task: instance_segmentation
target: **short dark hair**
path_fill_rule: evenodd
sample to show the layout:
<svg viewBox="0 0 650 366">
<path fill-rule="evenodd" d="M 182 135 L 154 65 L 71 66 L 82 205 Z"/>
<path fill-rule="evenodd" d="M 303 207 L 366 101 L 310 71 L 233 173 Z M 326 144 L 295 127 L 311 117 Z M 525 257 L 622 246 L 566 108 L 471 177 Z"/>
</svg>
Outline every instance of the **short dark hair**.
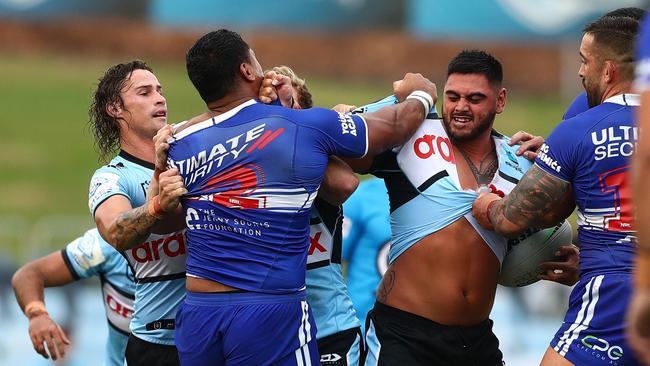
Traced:
<svg viewBox="0 0 650 366">
<path fill-rule="evenodd" d="M 646 12 L 645 10 L 640 8 L 634 7 L 626 7 L 622 8 L 618 8 L 607 13 L 602 17 L 609 17 L 607 16 L 616 17 L 628 17 L 639 21 L 645 16 Z"/>
<path fill-rule="evenodd" d="M 206 104 L 222 98 L 232 90 L 241 63 L 250 61 L 249 45 L 235 32 L 224 29 L 220 29 L 204 35 L 191 47 L 186 56 L 186 65 L 188 76 L 196 89 Z"/>
<path fill-rule="evenodd" d="M 634 72 L 634 51 L 639 25 L 639 21 L 629 17 L 619 17 L 605 16 L 587 25 L 583 30 L 584 34 L 589 34 L 593 36 L 596 52 L 596 56 L 600 61 L 609 60 L 615 61 L 618 65 L 621 71 L 622 76 L 627 80 L 632 80 Z"/>
<path fill-rule="evenodd" d="M 463 50 L 451 60 L 448 66 L 447 77 L 454 73 L 465 74 L 481 74 L 485 76 L 490 84 L 493 85 L 500 86 L 503 81 L 503 72 L 501 63 L 494 57 L 485 51 L 477 50 Z"/>
<path fill-rule="evenodd" d="M 107 108 L 111 105 L 118 107 L 123 107 L 124 103 L 120 94 L 127 81 L 135 70 L 146 70 L 152 72 L 152 70 L 144 61 L 138 60 L 134 60 L 126 63 L 120 63 L 110 67 L 98 81 L 98 85 L 92 97 L 92 101 L 89 110 L 89 128 L 93 133 L 95 140 L 95 147 L 102 161 L 107 161 L 109 155 L 117 150 L 119 146 L 120 136 L 120 128 L 117 118 L 108 113 Z"/>
</svg>

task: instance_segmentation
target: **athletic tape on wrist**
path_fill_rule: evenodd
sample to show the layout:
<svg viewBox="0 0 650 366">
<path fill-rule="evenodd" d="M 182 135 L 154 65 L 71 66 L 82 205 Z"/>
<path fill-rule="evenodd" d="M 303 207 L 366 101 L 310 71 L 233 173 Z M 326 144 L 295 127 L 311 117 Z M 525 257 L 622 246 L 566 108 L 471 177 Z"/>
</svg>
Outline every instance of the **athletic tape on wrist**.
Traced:
<svg viewBox="0 0 650 366">
<path fill-rule="evenodd" d="M 421 90 L 416 90 L 414 91 L 408 95 L 406 99 L 414 99 L 420 101 L 423 105 L 425 109 L 425 114 L 429 114 L 434 105 L 433 100 L 433 98 L 427 93 Z"/>
<path fill-rule="evenodd" d="M 31 319 L 35 317 L 40 315 L 47 314 L 49 315 L 46 308 L 45 309 L 45 304 L 41 301 L 33 301 L 26 305 L 24 309 L 24 313 L 28 319 Z"/>
<path fill-rule="evenodd" d="M 163 219 L 166 213 L 162 208 L 160 205 L 159 195 L 155 195 L 149 202 L 147 208 L 147 210 L 150 216 L 157 218 L 155 219 Z"/>
</svg>

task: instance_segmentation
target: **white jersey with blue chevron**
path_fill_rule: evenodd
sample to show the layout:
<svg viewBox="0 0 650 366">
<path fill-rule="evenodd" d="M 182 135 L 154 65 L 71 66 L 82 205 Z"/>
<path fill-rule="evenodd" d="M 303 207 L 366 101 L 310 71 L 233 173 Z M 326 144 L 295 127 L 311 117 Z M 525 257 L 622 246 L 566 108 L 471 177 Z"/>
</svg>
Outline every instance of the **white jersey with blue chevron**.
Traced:
<svg viewBox="0 0 650 366">
<path fill-rule="evenodd" d="M 377 288 L 382 277 L 388 266 L 388 253 L 390 246 L 391 233 L 390 226 L 390 210 L 388 196 L 385 184 L 381 179 L 371 178 L 360 183 L 357 189 L 344 204 L 343 245 L 343 261 L 347 262 L 346 278 L 350 296 L 363 327 L 367 314 L 375 303 Z"/>
<path fill-rule="evenodd" d="M 506 253 L 509 241 L 491 231 L 485 230 L 477 223 L 471 214 L 472 203 L 478 195 L 476 191 L 461 189 L 452 147 L 442 121 L 431 113 L 412 137 L 399 150 L 385 153 L 376 158 L 372 168 L 372 174 L 385 179 L 391 205 L 391 215 L 392 243 L 389 254 L 390 264 L 407 249 L 424 237 L 445 227 L 463 217 L 472 225 L 501 262 Z M 508 146 L 509 138 L 493 131 L 493 138 L 499 163 L 499 169 L 489 186 L 491 190 L 508 194 L 533 163 L 524 158 L 516 156 L 517 146 Z M 422 215 L 422 211 L 433 214 Z"/>
<path fill-rule="evenodd" d="M 355 311 L 342 274 L 341 261 L 342 240 L 341 236 L 342 220 L 342 207 L 332 205 L 317 197 L 312 208 L 310 216 L 310 244 L 308 253 L 306 279 L 307 291 L 307 299 L 312 308 L 317 327 L 317 340 L 342 331 L 359 327 L 360 323 Z"/>
<path fill-rule="evenodd" d="M 135 293 L 135 284 L 133 275 L 124 257 L 109 244 L 103 240 L 96 229 L 90 229 L 82 236 L 69 243 L 61 252 L 64 260 L 74 279 L 78 280 L 98 276 L 101 282 L 103 299 L 107 321 L 109 325 L 104 365 L 119 366 L 124 365 L 124 356 L 129 333 L 129 325 L 133 314 Z"/>
<path fill-rule="evenodd" d="M 177 309 L 185 295 L 185 268 L 186 246 L 183 232 L 162 235 L 152 234 L 145 243 L 123 252 L 135 276 L 136 284 L 135 311 L 131 325 L 131 332 L 139 338 L 148 342 L 166 345 L 174 345 L 174 321 Z M 94 217 L 96 209 L 107 199 L 115 195 L 125 196 L 134 208 L 144 205 L 146 201 L 146 192 L 153 173 L 154 165 L 122 151 L 108 164 L 98 169 L 92 177 L 89 194 L 89 207 Z"/>
</svg>

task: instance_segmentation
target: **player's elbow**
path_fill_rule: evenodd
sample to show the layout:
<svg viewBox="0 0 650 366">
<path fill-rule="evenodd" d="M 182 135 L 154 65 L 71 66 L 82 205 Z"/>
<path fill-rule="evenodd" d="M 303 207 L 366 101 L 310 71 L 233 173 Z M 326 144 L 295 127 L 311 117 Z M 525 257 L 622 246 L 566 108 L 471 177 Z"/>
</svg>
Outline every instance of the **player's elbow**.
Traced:
<svg viewBox="0 0 650 366">
<path fill-rule="evenodd" d="M 357 188 L 359 184 L 359 179 L 353 174 L 346 174 L 340 183 L 339 190 L 339 195 L 341 200 L 341 204 L 350 197 Z"/>
<path fill-rule="evenodd" d="M 37 273 L 33 267 L 33 262 L 29 262 L 17 270 L 13 275 L 11 281 L 12 288 L 16 291 L 24 286 L 31 274 Z"/>
</svg>

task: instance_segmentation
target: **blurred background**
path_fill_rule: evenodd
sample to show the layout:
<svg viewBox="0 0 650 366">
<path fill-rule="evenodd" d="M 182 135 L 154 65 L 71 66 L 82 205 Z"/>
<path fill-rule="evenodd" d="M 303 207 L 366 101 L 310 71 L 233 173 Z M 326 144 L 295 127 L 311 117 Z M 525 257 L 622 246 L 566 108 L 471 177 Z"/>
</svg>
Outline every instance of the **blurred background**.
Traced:
<svg viewBox="0 0 650 366">
<path fill-rule="evenodd" d="M 10 275 L 24 262 L 59 249 L 93 225 L 87 206 L 88 179 L 100 164 L 86 123 L 91 94 L 104 70 L 110 65 L 135 58 L 145 59 L 153 68 L 164 88 L 169 107 L 169 121 L 176 122 L 202 111 L 203 105 L 184 73 L 184 53 L 203 32 L 224 26 L 240 32 L 255 51 L 264 68 L 286 63 L 307 80 L 317 105 L 328 107 L 338 103 L 362 105 L 391 93 L 391 83 L 407 72 L 420 72 L 437 83 L 441 91 L 448 61 L 463 48 L 481 48 L 492 53 L 503 62 L 508 98 L 507 110 L 497 118 L 496 128 L 507 135 L 522 129 L 547 136 L 581 86 L 577 74 L 579 64 L 578 51 L 582 27 L 611 9 L 630 6 L 647 8 L 648 0 L 357 0 L 93 0 L 0 0 L 0 272 L 0 320 L 5 334 L 0 339 L 0 365 L 36 365 L 49 364 L 33 351 L 27 335 L 27 323 L 10 292 Z M 492 316 L 508 366 L 537 364 L 563 317 L 569 288 L 539 283 L 517 291 L 500 287 Z M 53 316 L 69 328 L 74 346 L 67 365 L 100 365 L 107 330 L 97 282 L 88 281 L 66 290 L 47 290 L 45 299 Z"/>
</svg>

